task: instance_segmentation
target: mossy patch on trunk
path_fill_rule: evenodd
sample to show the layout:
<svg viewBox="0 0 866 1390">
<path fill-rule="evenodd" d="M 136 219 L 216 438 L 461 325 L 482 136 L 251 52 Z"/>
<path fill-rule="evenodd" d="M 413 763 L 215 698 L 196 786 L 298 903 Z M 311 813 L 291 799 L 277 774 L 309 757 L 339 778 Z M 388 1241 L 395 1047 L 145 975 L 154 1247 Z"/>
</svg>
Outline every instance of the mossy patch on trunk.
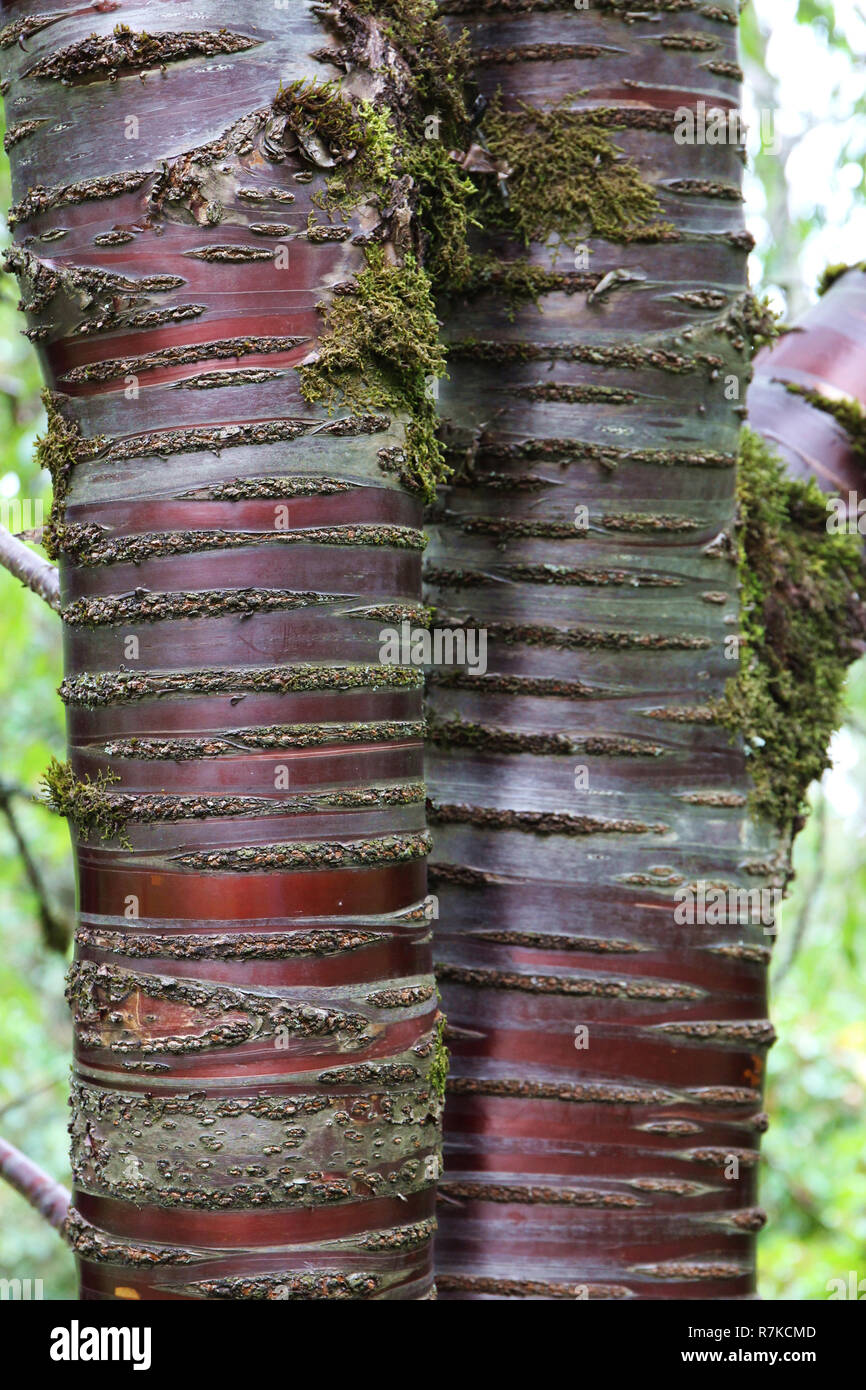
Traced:
<svg viewBox="0 0 866 1390">
<path fill-rule="evenodd" d="M 797 828 L 808 787 L 828 766 L 828 743 L 840 721 L 846 670 L 866 632 L 863 561 L 860 536 L 829 532 L 827 499 L 813 479 L 806 482 L 786 476 L 784 465 L 763 440 L 746 428 L 742 436 L 738 482 L 738 562 L 741 591 L 740 666 L 717 709 L 721 722 L 743 738 L 753 785 L 752 804 L 756 812 L 784 831 Z"/>
<path fill-rule="evenodd" d="M 76 778 L 70 764 L 52 758 L 42 778 L 47 804 L 74 825 L 84 837 L 95 834 L 102 840 L 117 838 L 122 832 L 124 817 L 118 814 L 107 791 L 109 786 L 120 781 L 120 776 L 107 772 L 100 772 L 94 780 Z"/>
<path fill-rule="evenodd" d="M 401 471 L 406 483 L 432 499 L 436 483 L 447 475 L 443 449 L 436 436 L 437 414 L 427 380 L 444 375 L 446 358 L 437 338 L 439 329 L 428 276 L 410 254 L 402 264 L 388 264 L 383 247 L 373 245 L 366 250 L 367 263 L 349 289 L 324 307 L 326 333 L 320 340 L 315 360 L 301 366 L 301 390 L 306 400 L 332 408 L 339 404 L 358 412 L 382 408 L 407 419 L 405 463 Z"/>
<path fill-rule="evenodd" d="M 827 266 L 820 277 L 817 287 L 818 296 L 822 296 L 828 292 L 843 275 L 850 271 L 855 270 L 866 272 L 866 260 L 858 263 L 835 263 Z"/>
<path fill-rule="evenodd" d="M 575 97 L 564 97 L 558 105 L 546 111 L 521 102 L 516 110 L 507 110 L 499 97 L 493 101 L 484 116 L 483 131 L 491 156 L 502 164 L 507 199 L 489 178 L 481 198 L 486 224 L 514 229 L 526 242 L 541 241 L 555 233 L 569 245 L 590 234 L 615 242 L 663 240 L 673 232 L 669 224 L 656 220 L 661 208 L 655 191 L 612 138 L 611 129 L 594 118 L 594 112 L 568 109 Z"/>
<path fill-rule="evenodd" d="M 382 469 L 399 473 L 405 486 L 430 498 L 449 472 L 436 433 L 436 408 L 428 383 L 445 372 L 432 286 L 459 282 L 468 275 L 468 202 L 475 188 L 449 151 L 468 129 L 464 92 L 467 67 L 465 44 L 453 42 L 438 18 L 434 0 L 339 0 L 325 21 L 347 45 L 318 55 L 348 70 L 369 66 L 371 52 L 383 52 L 374 101 L 347 94 L 339 82 L 296 82 L 278 92 L 271 105 L 295 136 L 307 159 L 327 172 L 323 187 L 313 195 L 313 202 L 330 220 L 365 202 L 380 213 L 379 225 L 354 241 L 364 245 L 366 264 L 356 277 L 318 306 L 325 322 L 315 353 L 299 369 L 304 399 L 329 408 L 386 409 L 405 423 L 405 449 L 379 453 Z M 347 238 L 350 228 L 312 225 L 307 232 L 312 241 Z"/>
<path fill-rule="evenodd" d="M 442 1013 L 437 1013 L 433 1053 L 428 1078 L 431 1089 L 440 1099 L 444 1099 L 449 1071 L 449 1052 L 445 1042 L 446 1020 Z"/>
<path fill-rule="evenodd" d="M 49 472 L 52 483 L 52 502 L 48 521 L 43 529 L 42 544 L 49 557 L 55 560 L 59 554 L 65 505 L 73 469 L 82 456 L 88 456 L 92 447 L 98 447 L 101 441 L 96 439 L 86 444 L 77 424 L 66 420 L 57 406 L 55 394 L 47 388 L 42 391 L 42 400 L 47 416 L 47 429 L 36 441 L 35 458 L 39 466 Z"/>
</svg>

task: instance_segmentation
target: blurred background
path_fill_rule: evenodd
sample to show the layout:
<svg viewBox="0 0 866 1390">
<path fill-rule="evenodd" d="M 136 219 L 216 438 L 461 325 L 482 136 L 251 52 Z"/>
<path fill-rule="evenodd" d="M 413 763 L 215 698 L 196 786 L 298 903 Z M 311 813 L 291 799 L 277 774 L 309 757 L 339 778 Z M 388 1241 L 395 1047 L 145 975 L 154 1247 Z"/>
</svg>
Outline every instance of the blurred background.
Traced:
<svg viewBox="0 0 866 1390">
<path fill-rule="evenodd" d="M 765 1299 L 824 1299 L 830 1278 L 866 1277 L 866 924 L 866 660 L 851 670 L 845 726 L 834 739 L 832 768 L 811 792 L 812 815 L 796 846 L 794 888 L 784 908 L 772 976 L 772 1013 L 780 1040 L 770 1053 L 768 1108 L 772 1123 L 764 1142 L 763 1196 L 770 1220 L 760 1243 L 760 1288 Z M 66 825 L 31 800 L 51 754 L 63 757 L 63 711 L 55 691 L 61 679 L 59 619 L 0 569 L 0 1100 L 0 1132 L 64 1182 L 69 1181 L 66 1147 L 66 1096 L 71 1032 L 63 998 L 64 956 L 52 943 L 64 933 L 75 901 Z M 753 285 L 789 318 L 809 305 L 826 264 L 863 261 L 866 245 L 866 3 L 846 0 L 753 0 L 743 15 L 743 59 L 747 81 L 746 112 L 752 132 L 746 190 L 749 224 L 757 242 L 752 268 Z M 0 277 L 0 520 L 16 531 L 38 524 L 37 500 L 48 513 L 49 481 L 33 464 L 34 439 L 43 426 L 37 359 L 21 330 L 17 282 L 3 273 Z M 72 1258 L 46 1224 L 0 1182 L 0 1275 L 42 1277 L 45 1299 L 75 1298 Z M 0 159 L 0 209 L 10 205 L 8 163 Z M 0 216 L 3 243 L 10 239 Z"/>
</svg>

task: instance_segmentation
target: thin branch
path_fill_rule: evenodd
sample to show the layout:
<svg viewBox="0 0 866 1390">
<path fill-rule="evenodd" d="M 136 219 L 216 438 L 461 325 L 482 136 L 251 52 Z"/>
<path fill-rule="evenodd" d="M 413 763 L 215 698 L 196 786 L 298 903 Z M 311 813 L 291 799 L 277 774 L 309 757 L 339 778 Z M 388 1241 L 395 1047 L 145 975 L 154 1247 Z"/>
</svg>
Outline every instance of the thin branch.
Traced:
<svg viewBox="0 0 866 1390">
<path fill-rule="evenodd" d="M 14 1146 L 0 1138 L 0 1176 L 8 1183 L 57 1230 L 62 1230 L 71 1200 L 70 1192 Z"/>
<path fill-rule="evenodd" d="M 0 564 L 23 583 L 37 594 L 55 611 L 60 611 L 60 588 L 57 568 L 31 550 L 5 527 L 0 524 Z"/>
<path fill-rule="evenodd" d="M 37 899 L 39 907 L 39 920 L 45 945 L 49 949 L 65 954 L 71 940 L 73 929 L 72 918 L 61 910 L 52 906 L 41 873 L 24 836 L 12 805 L 13 790 L 0 784 L 0 812 L 5 818 L 23 864 L 26 876 Z"/>
</svg>

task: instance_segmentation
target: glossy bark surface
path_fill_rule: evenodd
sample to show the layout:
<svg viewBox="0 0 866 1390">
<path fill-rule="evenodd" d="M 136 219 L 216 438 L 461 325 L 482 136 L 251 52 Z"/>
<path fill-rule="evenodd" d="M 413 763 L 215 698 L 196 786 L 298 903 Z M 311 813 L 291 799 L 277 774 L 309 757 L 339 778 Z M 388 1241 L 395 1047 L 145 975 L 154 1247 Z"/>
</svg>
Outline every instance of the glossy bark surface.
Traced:
<svg viewBox="0 0 866 1390">
<path fill-rule="evenodd" d="M 505 106 L 599 113 L 629 163 L 656 192 L 669 233 L 654 242 L 585 237 L 589 266 L 578 248 L 490 233 L 481 242 L 500 267 L 524 260 L 561 278 L 533 304 L 488 291 L 454 303 L 445 329 L 454 355 L 440 405 L 466 472 L 442 494 L 427 560 L 428 601 L 489 635 L 487 673 L 441 672 L 431 686 L 432 890 L 438 895 L 437 962 L 452 1051 L 437 1266 L 440 1298 L 748 1298 L 755 1292 L 754 1234 L 764 1222 L 755 1191 L 765 1050 L 772 1036 L 764 999 L 770 939 L 761 923 L 677 924 L 674 892 L 702 883 L 748 891 L 778 883 L 775 833 L 749 819 L 745 758 L 708 710 L 736 669 L 724 646 L 738 626 L 737 578 L 731 551 L 737 446 L 751 355 L 743 314 L 748 246 L 740 194 L 742 165 L 737 145 L 675 142 L 676 108 L 734 108 L 739 102 L 735 5 L 444 3 L 450 24 L 468 26 L 482 91 Z M 544 197 L 545 148 L 538 142 L 537 188 Z"/>
<path fill-rule="evenodd" d="M 379 663 L 380 627 L 415 611 L 420 592 L 420 502 L 381 461 L 403 442 L 403 423 L 383 413 L 329 412 L 301 396 L 298 369 L 323 332 L 322 304 L 364 266 L 359 237 L 380 223 L 379 209 L 363 199 L 348 218 L 327 219 L 317 202 L 329 164 L 313 134 L 298 142 L 272 104 L 282 84 L 344 80 L 333 56 L 346 36 L 308 0 L 282 5 L 122 3 L 22 3 L 4 4 L 0 54 L 13 175 L 14 263 L 61 424 L 77 431 L 58 506 L 69 749 L 72 773 L 122 812 L 105 840 L 93 826 L 75 834 L 80 914 L 69 993 L 77 1027 L 71 1129 L 75 1193 L 71 1225 L 84 1298 L 427 1298 L 431 1291 L 430 1245 L 440 1102 L 431 1081 L 436 1015 L 425 892 L 420 673 Z M 378 76 L 353 68 L 353 91 L 376 101 Z"/>
<path fill-rule="evenodd" d="M 833 413 L 848 402 L 858 403 L 866 412 L 866 334 L 863 317 L 866 306 L 866 273 L 856 267 L 839 276 L 822 297 L 803 315 L 793 330 L 756 358 L 754 376 L 748 395 L 749 423 L 777 449 L 791 474 L 803 478 L 814 477 L 825 492 L 837 492 L 847 499 L 850 490 L 862 497 L 866 454 L 865 429 L 860 421 L 859 447 L 855 447 L 850 426 L 857 419 Z"/>
</svg>

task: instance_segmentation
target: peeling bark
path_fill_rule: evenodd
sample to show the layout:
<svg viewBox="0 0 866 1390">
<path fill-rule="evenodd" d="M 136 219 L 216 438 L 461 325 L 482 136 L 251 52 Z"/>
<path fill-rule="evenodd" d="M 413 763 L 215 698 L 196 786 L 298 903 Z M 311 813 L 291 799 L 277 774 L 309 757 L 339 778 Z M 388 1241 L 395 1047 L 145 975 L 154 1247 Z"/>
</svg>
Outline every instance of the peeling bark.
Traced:
<svg viewBox="0 0 866 1390">
<path fill-rule="evenodd" d="M 866 292 L 866 274 L 861 267 L 833 267 L 826 291 L 790 332 L 758 356 L 748 398 L 749 424 L 776 448 L 791 475 L 803 479 L 815 478 L 824 492 L 840 494 L 848 508 L 849 490 L 862 496 L 866 466 L 866 353 L 861 321 Z"/>
</svg>

